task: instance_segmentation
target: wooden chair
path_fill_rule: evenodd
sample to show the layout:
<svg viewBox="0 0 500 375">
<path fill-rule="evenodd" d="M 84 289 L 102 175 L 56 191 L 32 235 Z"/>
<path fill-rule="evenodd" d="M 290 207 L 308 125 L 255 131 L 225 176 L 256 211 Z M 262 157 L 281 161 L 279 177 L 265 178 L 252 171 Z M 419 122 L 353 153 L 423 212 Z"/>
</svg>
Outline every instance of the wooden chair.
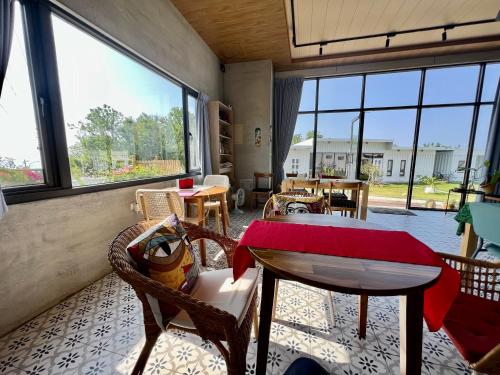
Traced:
<svg viewBox="0 0 500 375">
<path fill-rule="evenodd" d="M 175 328 L 196 334 L 213 343 L 225 358 L 228 374 L 237 375 L 244 374 L 246 367 L 246 357 L 253 319 L 256 328 L 256 304 L 258 273 L 256 269 L 246 276 L 249 286 L 239 285 L 233 292 L 232 305 L 222 302 L 220 298 L 208 297 L 208 301 L 203 299 L 203 288 L 209 289 L 206 294 L 213 295 L 222 285 L 214 285 L 223 280 L 232 279 L 232 269 L 225 269 L 200 273 L 196 284 L 191 295 L 164 286 L 138 272 L 132 265 L 126 250 L 129 243 L 158 221 L 149 221 L 136 224 L 122 231 L 113 241 L 108 252 L 108 258 L 115 272 L 125 281 L 132 286 L 142 304 L 146 342 L 131 374 L 142 374 L 150 354 L 162 330 L 157 323 L 149 302 L 152 298 L 172 305 L 182 310 L 173 318 L 161 323 L 168 329 Z M 228 265 L 232 267 L 232 257 L 238 242 L 207 229 L 187 223 L 183 223 L 188 235 L 192 241 L 203 239 L 212 240 L 222 248 L 226 256 Z M 231 283 L 224 283 L 226 290 Z M 240 304 L 235 304 L 234 300 L 239 300 Z M 221 341 L 227 342 L 226 347 Z M 202 281 L 206 283 L 198 286 Z"/>
<path fill-rule="evenodd" d="M 286 173 L 286 178 L 296 178 L 298 175 L 298 173 Z"/>
<path fill-rule="evenodd" d="M 298 179 L 296 180 L 291 180 L 290 182 L 288 191 L 295 192 L 293 191 L 302 192 L 308 192 L 307 188 L 308 189 L 309 189 L 311 193 L 315 193 L 317 196 L 319 193 L 319 186 L 320 180 L 318 179 L 307 179 L 301 180 L 303 179 Z"/>
<path fill-rule="evenodd" d="M 458 256 L 445 253 L 439 253 L 445 262 L 461 274 L 461 288 L 459 294 L 448 312 L 444 321 L 443 328 L 465 360 L 469 362 L 469 366 L 477 372 L 489 374 L 500 374 L 500 331 L 499 327 L 500 321 L 500 262 L 495 263 Z"/>
<path fill-rule="evenodd" d="M 259 207 L 258 206 L 259 198 L 265 198 L 266 201 L 272 196 L 273 192 L 272 188 L 273 184 L 273 173 L 262 173 L 254 172 L 255 187 L 251 194 L 251 205 L 255 204 L 255 208 Z M 264 188 L 260 183 L 261 179 L 265 179 L 267 183 Z"/>
<path fill-rule="evenodd" d="M 357 182 L 342 182 L 336 181 L 330 183 L 328 194 L 328 202 L 333 212 L 334 211 L 340 211 L 342 215 L 346 215 L 349 211 L 351 217 L 359 218 L 359 202 L 360 198 L 361 184 Z M 345 194 L 346 189 L 352 193 L 349 199 Z M 335 190 L 341 190 L 342 193 L 335 192 Z"/>
<path fill-rule="evenodd" d="M 177 192 L 159 189 L 138 189 L 136 192 L 136 201 L 139 205 L 139 207 L 143 214 L 146 221 L 153 220 L 162 220 L 174 213 L 176 214 L 181 221 L 186 221 L 198 225 L 204 224 L 195 218 L 186 217 L 182 200 Z"/>
</svg>

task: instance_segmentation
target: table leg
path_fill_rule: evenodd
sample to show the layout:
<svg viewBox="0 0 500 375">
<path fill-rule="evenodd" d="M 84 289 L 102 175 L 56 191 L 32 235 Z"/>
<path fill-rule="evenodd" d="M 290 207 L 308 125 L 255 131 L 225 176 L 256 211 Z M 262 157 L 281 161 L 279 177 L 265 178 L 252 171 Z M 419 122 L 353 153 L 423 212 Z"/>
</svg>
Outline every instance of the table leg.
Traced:
<svg viewBox="0 0 500 375">
<path fill-rule="evenodd" d="M 257 360 L 256 375 L 266 375 L 267 360 L 269 345 L 269 340 L 271 323 L 276 275 L 271 271 L 265 268 L 264 268 L 263 272 L 262 293 L 260 309 L 259 336 L 257 352 Z"/>
<path fill-rule="evenodd" d="M 367 217 L 368 200 L 369 192 L 369 184 L 367 183 L 363 183 L 362 186 L 362 196 L 360 208 L 360 219 L 366 221 Z"/>
<path fill-rule="evenodd" d="M 408 295 L 400 296 L 400 373 L 403 375 L 421 375 L 422 358 L 423 314 L 423 290 Z"/>
<path fill-rule="evenodd" d="M 227 217 L 226 219 L 227 206 L 225 198 L 225 193 L 219 195 L 220 206 L 221 208 L 221 213 L 223 232 L 224 236 L 227 236 Z"/>
<path fill-rule="evenodd" d="M 359 295 L 358 300 L 358 328 L 359 338 L 361 339 L 365 339 L 366 337 L 367 313 L 368 309 L 368 295 Z"/>
<path fill-rule="evenodd" d="M 461 243 L 460 255 L 464 257 L 471 257 L 475 251 L 477 247 L 478 236 L 475 233 L 472 225 L 466 222 L 463 237 Z"/>
<path fill-rule="evenodd" d="M 205 226 L 204 197 L 199 197 L 197 200 L 197 219 L 198 225 Z M 205 240 L 201 239 L 199 243 L 200 251 L 200 255 L 202 266 L 206 266 L 206 249 Z"/>
</svg>

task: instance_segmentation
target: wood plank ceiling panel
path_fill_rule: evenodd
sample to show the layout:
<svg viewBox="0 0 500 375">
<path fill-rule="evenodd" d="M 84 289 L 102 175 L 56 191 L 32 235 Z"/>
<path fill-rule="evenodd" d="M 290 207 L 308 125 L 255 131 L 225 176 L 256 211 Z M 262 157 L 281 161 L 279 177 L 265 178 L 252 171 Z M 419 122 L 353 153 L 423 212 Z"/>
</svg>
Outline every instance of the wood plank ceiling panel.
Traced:
<svg viewBox="0 0 500 375">
<path fill-rule="evenodd" d="M 310 67 L 369 62 L 403 58 L 434 56 L 453 53 L 497 49 L 500 45 L 500 22 L 447 30 L 447 42 L 441 42 L 441 30 L 413 34 L 399 35 L 391 39 L 390 48 L 385 48 L 385 37 L 330 44 L 323 47 L 323 56 L 319 56 L 319 45 L 296 48 L 292 46 L 291 0 L 213 0 L 209 1 L 171 0 L 181 13 L 224 63 L 228 63 L 266 59 L 272 59 L 276 70 L 286 70 Z M 380 33 L 483 19 L 494 18 L 500 8 L 500 0 L 294 0 L 297 42 L 302 43 Z"/>
</svg>

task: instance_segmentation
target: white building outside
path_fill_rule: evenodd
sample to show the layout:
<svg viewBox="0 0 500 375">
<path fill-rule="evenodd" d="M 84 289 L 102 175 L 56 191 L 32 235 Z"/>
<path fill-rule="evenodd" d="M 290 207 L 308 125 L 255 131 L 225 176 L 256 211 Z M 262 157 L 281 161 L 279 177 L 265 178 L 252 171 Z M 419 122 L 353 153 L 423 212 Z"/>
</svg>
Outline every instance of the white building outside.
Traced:
<svg viewBox="0 0 500 375">
<path fill-rule="evenodd" d="M 372 163 L 378 167 L 381 174 L 380 181 L 386 183 L 404 183 L 408 182 L 411 164 L 412 148 L 399 146 L 389 139 L 367 139 L 363 141 L 362 163 Z M 416 180 L 423 176 L 436 176 L 454 182 L 461 182 L 463 178 L 463 171 L 467 153 L 467 149 L 442 146 L 427 146 L 418 148 L 415 171 Z M 329 138 L 319 138 L 317 142 L 316 171 L 317 176 L 322 171 L 326 174 L 344 175 L 351 179 L 355 177 L 357 150 L 357 143 L 351 143 L 351 139 Z M 297 173 L 304 176 L 312 176 L 313 138 L 291 145 L 289 153 L 284 165 L 285 173 Z M 474 158 L 471 167 L 480 169 L 484 160 L 484 152 L 478 153 L 474 152 Z"/>
</svg>

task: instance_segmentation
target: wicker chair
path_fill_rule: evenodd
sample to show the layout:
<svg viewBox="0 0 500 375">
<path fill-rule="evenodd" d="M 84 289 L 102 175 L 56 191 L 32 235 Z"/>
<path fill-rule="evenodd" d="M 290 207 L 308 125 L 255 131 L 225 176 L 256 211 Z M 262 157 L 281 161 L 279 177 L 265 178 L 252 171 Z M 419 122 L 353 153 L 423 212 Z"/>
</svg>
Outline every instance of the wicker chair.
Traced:
<svg viewBox="0 0 500 375">
<path fill-rule="evenodd" d="M 177 214 L 180 220 L 199 225 L 204 224 L 196 218 L 186 217 L 183 203 L 178 193 L 174 191 L 170 191 L 161 189 L 138 189 L 136 192 L 136 201 L 139 205 L 141 211 L 142 211 L 145 220 L 162 220 L 173 213 Z"/>
<path fill-rule="evenodd" d="M 108 258 L 113 268 L 122 279 L 131 285 L 142 303 L 143 309 L 146 342 L 131 374 L 142 374 L 150 353 L 162 331 L 157 324 L 147 299 L 146 294 L 177 307 L 182 311 L 168 322 L 163 322 L 167 328 L 176 328 L 197 334 L 203 338 L 214 343 L 225 359 L 228 374 L 245 374 L 246 357 L 252 323 L 252 315 L 255 319 L 256 294 L 256 287 L 251 293 L 239 319 L 230 313 L 179 291 L 164 287 L 163 285 L 141 274 L 133 267 L 127 254 L 126 248 L 130 242 L 158 221 L 149 221 L 136 224 L 122 231 L 111 244 L 109 249 Z M 207 229 L 184 222 L 183 224 L 191 240 L 208 239 L 214 241 L 222 248 L 225 253 L 229 267 L 232 267 L 232 256 L 237 242 Z M 183 314 L 190 321 L 192 328 L 188 328 L 184 325 L 176 325 L 176 318 Z M 222 342 L 227 341 L 227 348 Z"/>
<path fill-rule="evenodd" d="M 498 325 L 500 321 L 500 262 L 495 263 L 442 253 L 438 253 L 445 262 L 461 274 L 461 290 L 445 319 L 443 327 L 463 357 L 468 361 L 471 368 L 477 372 L 491 374 L 500 374 L 500 341 Z"/>
<path fill-rule="evenodd" d="M 273 199 L 272 195 L 267 201 L 264 206 L 263 213 L 263 217 L 264 219 L 268 217 L 274 216 Z M 278 194 L 281 195 L 290 196 L 305 197 L 315 197 L 318 195 L 311 193 L 299 191 L 290 191 L 288 192 L 283 192 Z M 323 210 L 324 208 L 323 214 L 332 214 L 332 213 L 331 209 L 325 199 Z"/>
</svg>

